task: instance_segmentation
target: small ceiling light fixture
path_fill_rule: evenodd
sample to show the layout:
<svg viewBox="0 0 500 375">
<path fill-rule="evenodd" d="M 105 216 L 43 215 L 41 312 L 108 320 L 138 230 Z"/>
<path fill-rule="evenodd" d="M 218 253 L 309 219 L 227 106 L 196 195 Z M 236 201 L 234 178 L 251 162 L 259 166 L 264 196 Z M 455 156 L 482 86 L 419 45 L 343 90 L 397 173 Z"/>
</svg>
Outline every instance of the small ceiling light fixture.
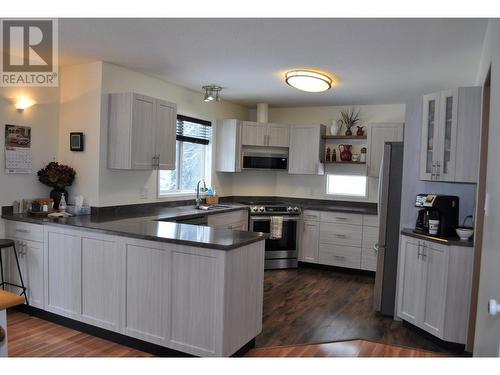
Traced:
<svg viewBox="0 0 500 375">
<path fill-rule="evenodd" d="M 34 101 L 25 97 L 21 97 L 17 99 L 15 103 L 15 106 L 18 112 L 21 113 L 26 109 L 30 107 L 35 104 Z"/>
<path fill-rule="evenodd" d="M 219 94 L 222 89 L 222 87 L 215 85 L 206 85 L 201 88 L 205 90 L 204 100 L 205 102 L 209 102 L 214 100 L 218 102 L 220 101 L 220 97 Z"/>
<path fill-rule="evenodd" d="M 321 92 L 329 90 L 332 86 L 332 79 L 326 75 L 322 73 L 310 70 L 293 70 L 286 73 L 285 78 L 286 83 L 291 86 L 300 90 L 308 92 Z"/>
</svg>

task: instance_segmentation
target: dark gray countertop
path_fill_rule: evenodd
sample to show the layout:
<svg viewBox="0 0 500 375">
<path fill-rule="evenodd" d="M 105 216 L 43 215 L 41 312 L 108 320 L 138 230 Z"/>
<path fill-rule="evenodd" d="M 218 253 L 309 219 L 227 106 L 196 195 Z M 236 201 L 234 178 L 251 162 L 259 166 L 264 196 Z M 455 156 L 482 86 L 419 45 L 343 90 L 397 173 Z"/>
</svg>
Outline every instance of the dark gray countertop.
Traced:
<svg viewBox="0 0 500 375">
<path fill-rule="evenodd" d="M 265 202 L 282 203 L 300 206 L 303 210 L 306 209 L 322 211 L 327 211 L 353 213 L 373 215 L 377 215 L 377 203 L 369 202 L 363 202 L 317 199 L 304 198 L 282 197 L 260 196 L 234 196 L 222 198 L 222 202 L 236 202 L 249 205 L 257 205 L 261 202 Z"/>
<path fill-rule="evenodd" d="M 470 241 L 464 241 L 460 240 L 458 236 L 454 237 L 445 238 L 433 237 L 432 235 L 428 235 L 416 233 L 410 228 L 404 228 L 401 230 L 401 234 L 411 237 L 420 239 L 437 243 L 444 245 L 451 246 L 472 247 L 474 246 L 473 241 L 469 240 Z"/>
<path fill-rule="evenodd" d="M 231 205 L 231 208 L 208 211 L 196 210 L 193 206 L 175 207 L 164 207 L 152 216 L 146 216 L 119 218 L 115 216 L 89 215 L 55 219 L 49 218 L 38 218 L 29 216 L 25 214 L 2 214 L 3 219 L 44 225 L 69 226 L 87 230 L 96 230 L 104 233 L 155 241 L 222 250 L 229 250 L 244 246 L 267 238 L 267 234 L 225 229 L 218 229 L 201 225 L 181 224 L 162 220 L 173 220 L 181 218 L 188 218 L 246 209 L 243 205 Z"/>
</svg>

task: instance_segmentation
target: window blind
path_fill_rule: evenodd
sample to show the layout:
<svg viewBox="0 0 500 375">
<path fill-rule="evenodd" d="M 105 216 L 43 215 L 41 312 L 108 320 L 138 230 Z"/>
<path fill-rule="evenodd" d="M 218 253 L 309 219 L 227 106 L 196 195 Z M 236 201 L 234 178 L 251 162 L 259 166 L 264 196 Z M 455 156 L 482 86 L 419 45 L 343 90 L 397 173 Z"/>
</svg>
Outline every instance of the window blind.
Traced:
<svg viewBox="0 0 500 375">
<path fill-rule="evenodd" d="M 212 133 L 211 121 L 202 120 L 182 115 L 177 115 L 176 139 L 179 141 L 208 145 L 211 139 Z"/>
</svg>

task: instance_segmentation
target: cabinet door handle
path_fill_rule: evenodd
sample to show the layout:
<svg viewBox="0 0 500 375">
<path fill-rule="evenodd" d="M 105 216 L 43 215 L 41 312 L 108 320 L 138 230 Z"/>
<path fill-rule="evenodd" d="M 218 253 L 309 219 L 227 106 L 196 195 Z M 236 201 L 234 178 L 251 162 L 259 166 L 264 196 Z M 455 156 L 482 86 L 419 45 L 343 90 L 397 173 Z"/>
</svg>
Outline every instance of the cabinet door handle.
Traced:
<svg viewBox="0 0 500 375">
<path fill-rule="evenodd" d="M 16 229 L 16 232 L 23 233 L 29 233 L 29 230 L 25 229 Z"/>
<path fill-rule="evenodd" d="M 418 242 L 418 248 L 417 255 L 417 259 L 419 259 L 421 255 L 420 250 L 421 248 L 421 244 L 419 240 Z"/>
<path fill-rule="evenodd" d="M 425 241 L 422 245 L 422 251 L 421 255 L 422 257 L 422 261 L 426 256 L 427 258 L 426 250 L 426 246 Z"/>
<path fill-rule="evenodd" d="M 373 249 L 376 254 L 378 254 L 379 248 L 379 244 L 377 243 L 373 245 Z"/>
<path fill-rule="evenodd" d="M 436 179 L 439 179 L 439 177 L 441 173 L 441 165 L 439 161 L 437 162 L 436 163 Z"/>
</svg>

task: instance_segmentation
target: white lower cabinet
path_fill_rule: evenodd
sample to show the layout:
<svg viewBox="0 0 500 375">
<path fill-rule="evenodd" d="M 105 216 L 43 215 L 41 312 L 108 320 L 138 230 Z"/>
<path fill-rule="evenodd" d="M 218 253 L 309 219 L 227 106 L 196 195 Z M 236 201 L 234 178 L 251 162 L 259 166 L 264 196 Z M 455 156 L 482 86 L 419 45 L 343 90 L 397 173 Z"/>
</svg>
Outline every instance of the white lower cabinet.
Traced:
<svg viewBox="0 0 500 375">
<path fill-rule="evenodd" d="M 44 308 L 43 273 L 43 231 L 42 226 L 28 223 L 17 223 L 5 221 L 6 237 L 14 240 L 18 256 L 19 264 L 24 284 L 27 289 L 28 298 L 30 305 L 40 308 Z M 19 274 L 12 249 L 3 249 L 4 265 L 4 273 L 9 282 L 20 285 L 20 281 Z M 13 287 L 9 287 L 10 291 L 19 294 L 21 290 Z"/>
<path fill-rule="evenodd" d="M 160 345 L 165 345 L 170 337 L 169 329 L 170 329 L 168 313 L 169 309 L 168 302 L 170 298 L 168 294 L 170 290 L 168 283 L 171 270 L 168 257 L 165 253 L 163 244 L 129 239 L 125 242 L 126 260 L 126 276 L 124 292 L 126 303 L 124 311 L 124 334 Z"/>
<path fill-rule="evenodd" d="M 448 246 L 401 235 L 400 254 L 398 272 L 398 316 L 443 340 L 465 344 L 467 333 L 473 257 L 473 248 L 468 247 Z"/>
<path fill-rule="evenodd" d="M 17 238 L 8 235 L 9 238 L 14 239 L 20 267 L 21 273 L 27 294 L 28 300 L 31 306 L 42 308 L 44 304 L 43 287 L 43 243 L 34 241 L 30 241 Z M 4 272 L 6 280 L 14 284 L 21 285 L 21 282 L 14 255 L 11 249 L 3 249 L 4 265 Z M 21 289 L 13 287 L 7 287 L 12 292 L 20 295 Z"/>
<path fill-rule="evenodd" d="M 82 288 L 82 269 L 81 238 L 76 231 L 72 231 L 58 228 L 55 229 L 49 228 L 46 233 L 46 249 L 45 253 L 46 275 L 46 283 L 45 292 L 46 310 L 70 318 L 81 320 L 81 316 L 82 300 L 81 296 Z"/>
<path fill-rule="evenodd" d="M 169 348 L 200 356 L 229 356 L 259 334 L 262 328 L 262 313 L 264 266 L 264 240 L 236 249 L 227 251 L 202 248 L 102 234 L 96 231 L 71 229 L 61 226 L 36 226 L 45 242 L 17 240 L 22 256 L 20 260 L 24 278 L 30 283 L 29 294 L 33 305 L 53 313 Z M 13 264 L 9 258 L 9 273 Z"/>
<path fill-rule="evenodd" d="M 304 210 L 300 242 L 299 261 L 329 265 L 348 268 L 376 271 L 376 263 L 377 255 L 374 247 L 378 237 L 378 228 L 372 225 L 378 225 L 377 216 L 337 212 Z"/>
<path fill-rule="evenodd" d="M 300 249 L 299 260 L 305 262 L 318 263 L 319 239 L 319 230 L 320 226 L 319 222 L 306 220 L 302 225 L 302 232 L 300 238 Z"/>
<path fill-rule="evenodd" d="M 248 231 L 248 211 L 245 207 L 245 209 L 223 213 L 213 214 L 208 215 L 207 220 L 208 226 L 216 228 L 221 228 Z"/>
<path fill-rule="evenodd" d="M 124 304 L 122 294 L 124 279 L 124 252 L 119 243 L 116 237 L 101 235 L 92 232 L 82 233 L 81 242 L 81 312 L 82 316 L 81 320 L 90 324 L 114 331 L 120 331 L 121 310 Z"/>
</svg>

